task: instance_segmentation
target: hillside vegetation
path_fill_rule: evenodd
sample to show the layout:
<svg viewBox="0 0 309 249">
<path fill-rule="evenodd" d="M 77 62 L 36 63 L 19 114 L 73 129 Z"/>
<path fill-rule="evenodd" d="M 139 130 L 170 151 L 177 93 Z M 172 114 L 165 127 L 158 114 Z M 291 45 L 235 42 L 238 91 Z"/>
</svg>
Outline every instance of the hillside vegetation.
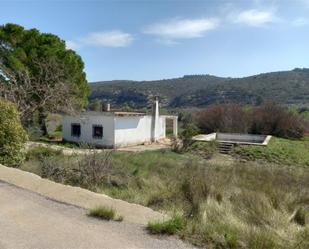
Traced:
<svg viewBox="0 0 309 249">
<path fill-rule="evenodd" d="M 42 150 L 28 151 L 28 160 L 21 168 L 58 182 L 84 187 L 97 192 L 107 194 L 113 197 L 144 205 L 160 211 L 169 213 L 173 219 L 149 224 L 148 228 L 151 233 L 170 234 L 177 234 L 182 238 L 202 247 L 211 249 L 220 248 L 230 249 L 243 248 L 256 249 L 260 248 L 267 249 L 307 249 L 309 245 L 309 201 L 308 138 L 301 140 L 291 140 L 274 138 L 269 146 L 263 149 L 244 147 L 239 148 L 234 157 L 219 154 L 213 150 L 213 144 L 203 143 L 192 145 L 192 149 L 182 153 L 177 153 L 170 151 L 148 151 L 135 153 L 106 151 L 98 154 L 66 156 L 57 152 L 47 153 L 46 149 Z M 202 151 L 208 156 L 203 156 Z"/>
<path fill-rule="evenodd" d="M 180 78 L 151 81 L 130 81 L 120 80 L 95 82 L 90 84 L 91 93 L 89 99 L 91 101 L 97 98 L 104 101 L 108 101 L 117 106 L 126 103 L 135 108 L 142 108 L 148 105 L 152 96 L 156 95 L 160 96 L 163 106 L 170 107 L 202 107 L 215 102 L 222 101 L 233 101 L 245 104 L 259 104 L 267 100 L 271 100 L 283 105 L 308 106 L 309 94 L 309 69 L 295 69 L 291 71 L 286 71 L 267 73 L 241 78 L 226 78 L 207 75 L 199 75 L 185 76 Z"/>
</svg>

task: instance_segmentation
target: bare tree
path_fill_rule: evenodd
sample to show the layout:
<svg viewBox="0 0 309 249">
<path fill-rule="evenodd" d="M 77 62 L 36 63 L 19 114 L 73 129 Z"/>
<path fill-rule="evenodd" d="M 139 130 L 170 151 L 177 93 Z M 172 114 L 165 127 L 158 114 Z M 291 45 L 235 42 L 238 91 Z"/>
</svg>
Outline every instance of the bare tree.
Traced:
<svg viewBox="0 0 309 249">
<path fill-rule="evenodd" d="M 44 112 L 45 110 L 52 111 L 61 111 L 72 112 L 74 109 L 74 103 L 70 97 L 72 93 L 71 92 L 70 83 L 65 76 L 64 63 L 60 64 L 57 61 L 57 66 L 55 66 L 56 62 L 52 60 L 47 61 L 35 60 L 33 62 L 36 68 L 36 77 L 32 76 L 27 70 L 19 70 L 13 71 L 6 67 L 0 62 L 0 97 L 15 103 L 18 107 L 21 114 L 22 121 L 25 125 L 31 120 L 35 112 Z"/>
</svg>

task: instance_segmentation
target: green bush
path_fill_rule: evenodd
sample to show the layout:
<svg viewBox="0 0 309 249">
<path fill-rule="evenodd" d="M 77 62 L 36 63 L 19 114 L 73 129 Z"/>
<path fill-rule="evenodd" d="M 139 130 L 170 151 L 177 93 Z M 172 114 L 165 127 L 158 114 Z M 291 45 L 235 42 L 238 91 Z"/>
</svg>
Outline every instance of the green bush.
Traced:
<svg viewBox="0 0 309 249">
<path fill-rule="evenodd" d="M 0 99 L 0 163 L 10 166 L 19 166 L 25 158 L 24 145 L 28 138 L 27 134 L 23 128 L 20 121 L 20 115 L 15 105 L 9 102 Z"/>
<path fill-rule="evenodd" d="M 147 226 L 148 231 L 152 234 L 166 234 L 171 235 L 176 233 L 180 231 L 185 228 L 185 223 L 184 219 L 180 216 L 175 216 L 169 220 L 161 222 L 160 221 L 154 222 L 149 222 Z"/>
<path fill-rule="evenodd" d="M 54 140 L 58 140 L 62 138 L 62 131 L 53 131 L 55 132 L 51 132 L 48 134 L 48 138 Z"/>
</svg>

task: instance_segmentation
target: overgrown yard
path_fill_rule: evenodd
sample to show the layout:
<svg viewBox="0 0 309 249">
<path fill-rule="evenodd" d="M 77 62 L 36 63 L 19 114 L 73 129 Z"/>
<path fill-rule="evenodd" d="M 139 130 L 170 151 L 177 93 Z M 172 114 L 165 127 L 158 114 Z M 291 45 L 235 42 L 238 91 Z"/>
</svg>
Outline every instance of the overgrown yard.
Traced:
<svg viewBox="0 0 309 249">
<path fill-rule="evenodd" d="M 305 166 L 309 167 L 309 137 L 306 137 L 301 140 L 292 140 L 280 138 L 273 137 L 267 147 L 261 146 L 239 146 L 234 150 L 234 154 L 239 156 L 240 158 L 251 161 L 261 160 L 273 163 L 295 166 Z"/>
<path fill-rule="evenodd" d="M 28 160 L 21 168 L 63 183 L 81 186 L 99 192 L 105 193 L 111 196 L 150 207 L 154 209 L 170 213 L 175 218 L 162 224 L 156 223 L 148 225 L 151 233 L 176 233 L 181 237 L 203 247 L 214 248 L 309 248 L 309 188 L 308 147 L 308 140 L 297 141 L 274 139 L 269 146 L 269 151 L 255 152 L 260 149 L 240 148 L 234 160 L 230 164 L 210 163 L 209 156 L 214 153 L 213 145 L 195 146 L 206 151 L 207 156 L 203 156 L 199 153 L 187 152 L 182 154 L 169 151 L 148 151 L 136 153 L 116 152 L 108 152 L 83 156 L 65 156 L 58 152 L 52 152 L 48 153 L 41 148 L 42 153 L 30 151 L 27 156 Z M 250 151 L 252 155 L 243 160 L 238 160 L 239 156 L 243 159 L 245 150 Z M 278 158 L 273 161 L 271 155 L 260 157 L 268 153 Z"/>
</svg>

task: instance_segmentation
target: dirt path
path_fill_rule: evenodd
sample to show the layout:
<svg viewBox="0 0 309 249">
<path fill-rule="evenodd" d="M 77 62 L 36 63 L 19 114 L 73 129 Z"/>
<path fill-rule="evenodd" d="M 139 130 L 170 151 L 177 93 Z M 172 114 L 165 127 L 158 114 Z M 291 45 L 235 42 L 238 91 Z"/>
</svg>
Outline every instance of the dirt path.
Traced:
<svg viewBox="0 0 309 249">
<path fill-rule="evenodd" d="M 194 248 L 175 238 L 169 237 L 158 237 L 148 235 L 143 226 L 141 225 L 124 222 L 112 222 L 102 221 L 94 218 L 88 217 L 85 210 L 77 207 L 56 202 L 31 192 L 0 181 L 0 225 L 1 229 L 0 238 L 0 249 L 37 249 L 41 248 L 48 249 L 111 249 L 158 248 Z"/>
<path fill-rule="evenodd" d="M 27 151 L 28 150 L 32 148 L 40 146 L 45 147 L 47 147 L 56 150 L 62 150 L 65 155 L 84 154 L 88 154 L 92 152 L 101 152 L 104 150 L 100 149 L 88 149 L 70 148 L 58 145 L 50 144 L 39 142 L 28 142 L 26 146 Z M 158 150 L 170 149 L 171 147 L 170 142 L 171 141 L 167 140 L 163 143 L 154 143 L 147 145 L 139 145 L 120 148 L 115 149 L 118 151 L 135 152 L 147 151 Z"/>
</svg>

